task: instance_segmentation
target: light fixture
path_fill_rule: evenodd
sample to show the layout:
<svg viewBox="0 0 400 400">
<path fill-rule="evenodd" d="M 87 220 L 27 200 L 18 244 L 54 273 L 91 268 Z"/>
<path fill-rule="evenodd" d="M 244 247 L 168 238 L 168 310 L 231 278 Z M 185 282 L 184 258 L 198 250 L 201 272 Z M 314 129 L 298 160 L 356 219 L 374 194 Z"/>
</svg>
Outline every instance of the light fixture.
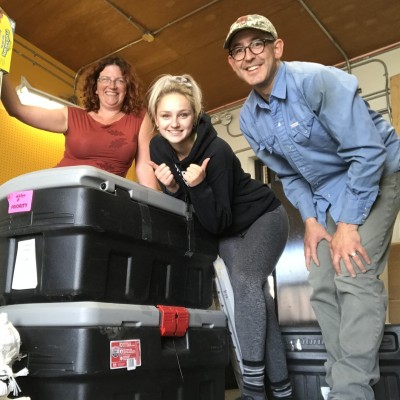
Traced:
<svg viewBox="0 0 400 400">
<path fill-rule="evenodd" d="M 21 76 L 21 83 L 16 88 L 17 95 L 18 95 L 22 104 L 29 105 L 33 105 L 49 109 L 58 109 L 64 106 L 73 106 L 77 107 L 77 105 L 73 103 L 68 101 L 52 95 L 38 89 L 32 87 L 28 82 L 25 77 Z"/>
</svg>

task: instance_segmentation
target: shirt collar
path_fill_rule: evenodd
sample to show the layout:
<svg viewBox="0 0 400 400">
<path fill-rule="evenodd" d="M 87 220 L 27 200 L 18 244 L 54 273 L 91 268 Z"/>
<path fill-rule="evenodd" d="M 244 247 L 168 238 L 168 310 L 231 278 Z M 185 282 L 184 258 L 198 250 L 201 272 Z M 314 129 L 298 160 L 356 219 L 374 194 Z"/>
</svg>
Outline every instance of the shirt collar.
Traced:
<svg viewBox="0 0 400 400">
<path fill-rule="evenodd" d="M 280 62 L 276 76 L 271 96 L 282 100 L 286 99 L 287 94 L 286 71 L 286 66 L 284 62 Z M 266 108 L 270 109 L 268 103 L 253 89 L 251 93 L 250 92 L 250 97 L 251 101 L 255 107 Z"/>
<path fill-rule="evenodd" d="M 275 97 L 282 100 L 286 99 L 287 93 L 286 72 L 286 66 L 284 62 L 280 62 L 280 63 L 275 79 L 273 89 L 271 95 L 271 97 Z"/>
</svg>

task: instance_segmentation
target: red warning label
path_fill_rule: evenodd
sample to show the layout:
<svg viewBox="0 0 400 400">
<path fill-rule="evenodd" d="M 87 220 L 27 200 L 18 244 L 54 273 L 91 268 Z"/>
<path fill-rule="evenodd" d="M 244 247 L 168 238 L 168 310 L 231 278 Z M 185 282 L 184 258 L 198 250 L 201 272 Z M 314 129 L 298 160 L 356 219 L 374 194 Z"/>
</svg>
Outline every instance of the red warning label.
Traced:
<svg viewBox="0 0 400 400">
<path fill-rule="evenodd" d="M 141 349 L 140 340 L 136 339 L 131 340 L 110 341 L 110 369 L 118 369 L 125 368 L 129 370 L 135 369 L 141 365 Z"/>
</svg>

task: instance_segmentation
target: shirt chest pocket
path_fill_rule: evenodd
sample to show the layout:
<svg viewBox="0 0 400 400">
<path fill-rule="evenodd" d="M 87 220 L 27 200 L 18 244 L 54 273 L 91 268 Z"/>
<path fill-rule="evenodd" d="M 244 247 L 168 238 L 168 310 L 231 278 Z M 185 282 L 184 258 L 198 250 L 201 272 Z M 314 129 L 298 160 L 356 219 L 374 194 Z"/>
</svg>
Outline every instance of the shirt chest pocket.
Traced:
<svg viewBox="0 0 400 400">
<path fill-rule="evenodd" d="M 314 121 L 314 117 L 307 117 L 309 118 L 299 121 L 294 119 L 290 120 L 290 133 L 292 138 L 296 143 L 301 144 L 306 144 L 310 139 L 312 129 Z"/>
<path fill-rule="evenodd" d="M 326 130 L 315 116 L 309 116 L 309 117 L 299 122 L 292 120 L 295 122 L 290 122 L 290 128 L 291 140 L 296 144 L 304 148 L 309 148 L 318 151 L 331 151 L 336 152 L 336 146 L 333 137 Z"/>
<path fill-rule="evenodd" d="M 274 131 L 273 126 L 269 125 L 268 121 L 258 120 L 260 121 L 255 121 L 252 127 L 253 138 L 254 142 L 258 145 L 258 150 L 261 151 L 267 150 L 270 154 L 273 150 L 275 139 Z"/>
</svg>

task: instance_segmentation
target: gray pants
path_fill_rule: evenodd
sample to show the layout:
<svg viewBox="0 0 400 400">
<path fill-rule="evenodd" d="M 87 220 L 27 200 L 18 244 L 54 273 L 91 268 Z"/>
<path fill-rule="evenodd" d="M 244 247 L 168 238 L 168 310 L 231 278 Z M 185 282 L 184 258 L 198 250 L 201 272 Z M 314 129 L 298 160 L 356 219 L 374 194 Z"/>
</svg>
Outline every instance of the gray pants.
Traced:
<svg viewBox="0 0 400 400">
<path fill-rule="evenodd" d="M 379 349 L 384 331 L 387 297 L 383 283 L 379 278 L 385 267 L 388 256 L 394 224 L 400 208 L 400 172 L 382 178 L 379 195 L 366 222 L 358 228 L 362 243 L 372 261 L 365 274 L 357 270 L 357 278 L 351 278 L 342 263 L 342 276 L 335 275 L 331 260 L 328 243 L 322 240 L 318 247 L 319 267 L 313 264 L 310 269 L 309 281 L 313 289 L 311 302 L 321 328 L 328 355 L 326 366 L 326 380 L 331 388 L 328 400 L 371 400 L 375 398 L 371 386 L 379 380 Z M 328 230 L 331 235 L 335 232 L 336 225 L 329 216 Z"/>
<path fill-rule="evenodd" d="M 264 214 L 253 223 L 245 233 L 236 236 L 221 239 L 219 245 L 219 253 L 226 265 L 229 273 L 235 300 L 235 324 L 243 360 L 254 362 L 266 362 L 266 371 L 270 381 L 274 383 L 282 381 L 288 377 L 285 351 L 276 315 L 274 301 L 270 293 L 268 285 L 268 277 L 273 271 L 282 253 L 286 243 L 288 234 L 288 221 L 285 209 L 281 205 L 278 209 Z"/>
</svg>

